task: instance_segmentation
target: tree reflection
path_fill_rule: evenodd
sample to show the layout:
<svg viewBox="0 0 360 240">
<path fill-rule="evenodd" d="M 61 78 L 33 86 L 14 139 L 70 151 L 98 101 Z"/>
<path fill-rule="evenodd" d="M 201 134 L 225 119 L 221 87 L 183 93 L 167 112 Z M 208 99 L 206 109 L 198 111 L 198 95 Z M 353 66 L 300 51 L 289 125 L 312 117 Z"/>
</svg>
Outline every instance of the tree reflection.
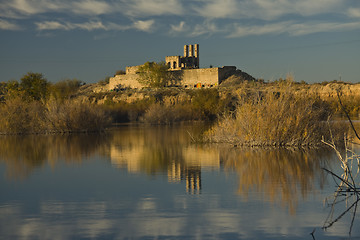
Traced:
<svg viewBox="0 0 360 240">
<path fill-rule="evenodd" d="M 225 169 L 233 169 L 237 172 L 239 176 L 238 193 L 243 196 L 247 196 L 252 191 L 262 192 L 271 202 L 280 201 L 288 207 L 291 214 L 295 213 L 299 196 L 306 198 L 308 192 L 312 191 L 315 187 L 317 181 L 322 189 L 325 177 L 321 169 L 324 160 L 324 155 L 328 154 L 327 151 L 317 150 L 309 150 L 269 149 L 260 149 L 246 148 L 239 150 L 234 149 L 230 151 L 224 150 L 220 155 Z"/>
<path fill-rule="evenodd" d="M 210 169 L 217 170 L 221 168 L 237 172 L 239 177 L 238 193 L 245 197 L 252 191 L 262 192 L 271 201 L 280 201 L 289 207 L 291 213 L 295 212 L 299 195 L 305 199 L 308 192 L 314 189 L 317 181 L 322 188 L 325 173 L 321 169 L 323 157 L 331 153 L 327 151 L 311 150 L 307 151 L 279 149 L 223 148 L 216 145 L 192 144 L 187 131 L 196 132 L 202 129 L 181 126 L 173 127 L 126 126 L 111 131 L 104 135 L 90 134 L 39 136 L 9 136 L 0 138 L 0 160 L 7 165 L 7 177 L 11 179 L 24 179 L 35 169 L 48 164 L 54 168 L 61 161 L 68 163 L 79 163 L 96 154 L 102 155 L 102 159 L 109 160 L 114 167 L 124 169 L 132 173 L 144 173 L 152 176 L 157 175 L 165 175 L 170 183 L 184 183 L 186 191 L 191 194 L 199 194 L 206 183 L 202 181 L 202 171 Z"/>
<path fill-rule="evenodd" d="M 18 136 L 6 136 L 0 137 L 0 162 L 4 162 L 7 166 L 6 175 L 8 179 L 23 179 L 30 175 L 34 169 L 41 167 L 48 164 L 53 168 L 60 161 L 64 161 L 68 163 L 81 162 L 100 150 L 106 147 L 108 139 L 107 135 L 93 134 L 78 134 L 76 135 L 40 135 Z"/>
</svg>

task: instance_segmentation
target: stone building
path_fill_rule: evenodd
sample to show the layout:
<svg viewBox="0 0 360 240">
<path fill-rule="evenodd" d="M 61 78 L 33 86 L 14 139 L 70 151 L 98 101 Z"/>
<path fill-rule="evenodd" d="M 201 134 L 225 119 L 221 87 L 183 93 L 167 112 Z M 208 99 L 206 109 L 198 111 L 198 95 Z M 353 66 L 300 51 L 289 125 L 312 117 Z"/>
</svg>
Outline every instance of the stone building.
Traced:
<svg viewBox="0 0 360 240">
<path fill-rule="evenodd" d="M 199 44 L 194 44 L 196 45 L 185 45 L 184 48 L 184 55 L 183 57 L 179 56 L 166 56 L 165 61 L 168 66 L 170 70 L 191 69 L 198 69 L 199 67 Z"/>
<path fill-rule="evenodd" d="M 165 57 L 165 61 L 173 75 L 179 76 L 180 80 L 178 86 L 189 88 L 201 88 L 216 87 L 224 80 L 238 71 L 235 66 L 229 66 L 209 68 L 200 68 L 199 63 L 199 44 L 193 45 L 184 45 L 184 56 L 169 56 Z M 116 75 L 109 80 L 109 90 L 125 88 L 143 88 L 144 86 L 138 81 L 139 77 L 138 70 L 140 66 L 133 66 L 129 67 L 126 67 L 126 74 L 120 75 Z"/>
</svg>

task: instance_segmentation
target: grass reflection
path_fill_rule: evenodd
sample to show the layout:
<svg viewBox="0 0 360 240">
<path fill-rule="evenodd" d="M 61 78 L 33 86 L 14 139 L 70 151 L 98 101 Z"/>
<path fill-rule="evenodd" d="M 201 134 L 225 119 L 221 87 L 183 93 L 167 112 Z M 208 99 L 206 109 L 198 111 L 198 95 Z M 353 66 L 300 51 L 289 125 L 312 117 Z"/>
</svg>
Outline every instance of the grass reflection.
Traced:
<svg viewBox="0 0 360 240">
<path fill-rule="evenodd" d="M 0 138 L 0 159 L 7 167 L 6 174 L 9 179 L 23 179 L 30 175 L 34 169 L 47 165 L 55 168 L 60 162 L 71 163 L 80 163 L 94 155 L 101 155 L 103 160 L 110 160 L 113 167 L 125 169 L 131 173 L 166 176 L 170 183 L 183 183 L 187 193 L 201 194 L 203 187 L 208 187 L 202 179 L 202 172 L 212 170 L 218 171 L 222 168 L 229 171 L 236 171 L 238 175 L 238 193 L 245 197 L 254 191 L 262 193 L 265 199 L 275 202 L 279 202 L 288 207 L 291 213 L 295 213 L 299 197 L 306 198 L 308 192 L 313 191 L 318 182 L 322 188 L 325 173 L 321 169 L 323 160 L 332 153 L 328 151 L 312 150 L 261 149 L 245 148 L 240 149 L 232 148 L 223 148 L 216 145 L 193 145 L 187 131 L 194 132 L 202 130 L 196 127 L 170 127 L 128 126 L 112 130 L 105 135 L 93 134 L 60 135 L 44 136 L 9 136 Z"/>
<path fill-rule="evenodd" d="M 30 175 L 34 169 L 41 167 L 47 164 L 54 168 L 56 164 L 60 161 L 68 163 L 80 163 L 95 153 L 98 152 L 106 147 L 108 138 L 106 135 L 94 134 L 78 134 L 74 135 L 40 135 L 18 136 L 8 136 L 0 137 L 0 162 L 3 162 L 7 166 L 6 175 L 8 179 L 15 179 L 19 180 L 24 179 Z"/>
<path fill-rule="evenodd" d="M 273 202 L 280 201 L 283 205 L 288 207 L 291 214 L 295 214 L 299 197 L 306 198 L 308 193 L 315 189 L 315 184 L 319 183 L 322 189 L 325 180 L 325 176 L 321 169 L 322 164 L 325 158 L 329 153 L 325 150 L 306 150 L 272 149 L 260 149 L 246 148 L 240 150 L 236 149 L 230 150 L 223 150 L 220 155 L 225 169 L 231 169 L 236 171 L 239 177 L 238 190 L 239 194 L 246 197 L 249 193 L 254 191 L 263 193 L 264 197 Z"/>
</svg>

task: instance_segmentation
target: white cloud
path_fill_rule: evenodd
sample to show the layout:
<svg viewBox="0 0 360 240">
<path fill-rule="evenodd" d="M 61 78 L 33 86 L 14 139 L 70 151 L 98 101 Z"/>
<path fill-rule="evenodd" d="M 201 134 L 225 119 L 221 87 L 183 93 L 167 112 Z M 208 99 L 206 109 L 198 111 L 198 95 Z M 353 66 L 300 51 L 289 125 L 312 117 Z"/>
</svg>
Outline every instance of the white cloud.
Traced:
<svg viewBox="0 0 360 240">
<path fill-rule="evenodd" d="M 210 21 L 204 21 L 204 22 L 200 24 L 196 24 L 193 29 L 190 33 L 189 35 L 192 37 L 195 37 L 205 35 L 211 35 L 217 33 L 226 31 L 226 27 L 220 29 L 214 22 Z"/>
<path fill-rule="evenodd" d="M 248 26 L 244 26 L 237 24 L 235 24 L 233 30 L 229 33 L 228 37 L 233 38 L 238 37 L 242 37 L 254 35 L 276 34 L 284 33 L 291 23 L 289 22 L 283 22 L 279 23 L 275 23 L 262 25 Z"/>
<path fill-rule="evenodd" d="M 155 21 L 154 20 L 150 20 L 144 21 L 138 20 L 140 21 L 137 21 L 133 23 L 133 27 L 138 30 L 146 32 L 151 32 L 153 30 Z"/>
<path fill-rule="evenodd" d="M 284 22 L 280 22 L 262 25 L 256 25 L 244 26 L 239 24 L 235 24 L 232 30 L 227 37 L 232 38 L 259 35 L 278 34 L 287 33 L 293 36 L 306 35 L 314 33 L 327 32 L 336 32 L 353 30 L 360 29 L 360 22 L 350 22 L 346 23 L 326 22 L 325 23 L 319 22 L 310 22 L 298 23 L 290 21 L 286 21 Z"/>
<path fill-rule="evenodd" d="M 128 0 L 126 4 L 127 12 L 124 14 L 136 17 L 150 16 L 173 15 L 180 15 L 184 14 L 187 15 L 184 11 L 183 7 L 180 1 L 181 0 Z"/>
<path fill-rule="evenodd" d="M 110 31 L 125 31 L 130 29 L 147 32 L 154 32 L 156 22 L 161 26 L 166 26 L 170 35 L 185 34 L 192 37 L 217 34 L 221 33 L 230 37 L 242 37 L 252 35 L 276 34 L 287 33 L 293 36 L 322 32 L 341 31 L 358 29 L 358 22 L 347 22 L 352 18 L 360 18 L 360 8 L 350 7 L 347 0 L 227 0 L 220 1 L 216 0 L 123 0 L 119 1 L 109 0 L 3 0 L 0 4 L 0 30 L 20 30 L 21 21 L 13 23 L 10 19 L 26 19 L 35 23 L 36 29 L 41 31 L 50 30 L 63 30 L 67 31 L 79 29 L 89 31 L 99 30 Z M 104 15 L 114 20 L 110 22 L 104 22 Z M 170 24 L 169 17 L 172 23 L 177 20 L 178 24 Z M 322 23 L 314 22 L 319 19 L 323 19 Z M 69 21 L 62 21 L 58 19 L 66 19 Z M 242 20 L 241 24 L 235 22 Z M 339 19 L 338 23 L 333 19 Z M 74 21 L 82 21 L 75 24 Z M 145 17 L 151 19 L 146 21 Z M 258 22 L 263 22 L 262 26 Z M 41 15 L 41 19 L 37 15 Z"/>
<path fill-rule="evenodd" d="M 291 26 L 288 31 L 292 35 L 305 35 L 314 33 L 325 32 L 338 32 L 352 30 L 360 29 L 360 22 L 339 23 L 334 22 L 320 23 L 306 22 L 308 23 L 299 24 L 295 24 Z"/>
<path fill-rule="evenodd" d="M 233 17 L 238 13 L 239 9 L 239 5 L 237 1 L 235 0 L 224 0 L 220 1 L 216 0 L 210 0 L 212 1 L 207 1 L 201 2 L 202 7 L 198 6 L 200 5 L 193 6 L 193 10 L 197 13 L 195 14 L 208 18 L 224 18 Z"/>
<path fill-rule="evenodd" d="M 350 17 L 359 18 L 360 18 L 360 8 L 351 8 L 349 9 L 348 10 L 348 14 Z"/>
<path fill-rule="evenodd" d="M 72 7 L 71 8 L 72 12 L 77 14 L 84 15 L 99 15 L 109 13 L 113 11 L 111 5 L 103 1 L 88 0 L 85 0 L 81 1 L 71 3 Z"/>
<path fill-rule="evenodd" d="M 35 23 L 37 27 L 37 29 L 41 31 L 44 30 L 72 30 L 77 29 L 90 31 L 97 30 L 107 30 L 107 27 L 104 26 L 102 22 L 98 21 L 93 21 L 82 23 L 68 23 L 70 22 L 61 23 L 57 21 L 44 21 L 46 22 L 41 22 Z"/>
<path fill-rule="evenodd" d="M 189 30 L 189 28 L 186 24 L 185 21 L 181 21 L 178 25 L 172 25 L 171 23 L 170 28 L 171 28 L 170 30 L 170 34 L 173 35 L 180 33 L 181 33 L 185 32 Z"/>
<path fill-rule="evenodd" d="M 67 31 L 74 30 L 80 30 L 93 31 L 97 30 L 114 31 L 121 31 L 125 30 L 134 29 L 146 32 L 150 32 L 153 30 L 155 21 L 153 20 L 148 20 L 146 21 L 136 21 L 129 25 L 120 25 L 112 22 L 104 24 L 103 22 L 99 21 L 91 21 L 80 23 L 63 22 L 55 21 L 51 21 L 37 22 L 35 23 L 37 30 L 41 31 L 58 30 L 63 30 Z"/>
<path fill-rule="evenodd" d="M 36 26 L 38 30 L 71 30 L 74 28 L 68 25 L 70 24 L 64 24 L 57 21 L 46 21 L 44 22 L 39 22 L 35 23 Z"/>
<path fill-rule="evenodd" d="M 6 20 L 0 19 L 0 30 L 21 30 L 21 27 L 18 25 L 14 23 L 10 22 Z"/>
<path fill-rule="evenodd" d="M 73 1 L 67 0 L 63 1 L 57 0 L 15 0 L 10 2 L 0 4 L 0 16 L 3 16 L 13 18 L 29 17 L 33 15 L 45 13 L 50 13 L 54 12 L 59 13 L 72 13 L 78 15 L 96 15 L 107 14 L 112 12 L 116 9 L 113 6 L 105 1 L 91 0 L 81 0 Z"/>
<path fill-rule="evenodd" d="M 64 4 L 61 4 L 56 1 L 46 0 L 45 0 L 16 0 L 9 2 L 1 6 L 1 9 L 14 12 L 20 15 L 32 15 L 46 12 L 51 11 L 57 11 L 65 9 Z"/>
<path fill-rule="evenodd" d="M 254 19 L 273 20 L 292 14 L 303 16 L 311 16 L 326 13 L 340 13 L 346 6 L 346 1 L 344 0 L 284 0 L 226 0 L 222 1 L 212 0 L 211 1 L 199 0 L 192 6 L 192 10 L 196 12 L 197 15 L 208 18 L 215 18 L 240 19 L 249 18 Z"/>
</svg>

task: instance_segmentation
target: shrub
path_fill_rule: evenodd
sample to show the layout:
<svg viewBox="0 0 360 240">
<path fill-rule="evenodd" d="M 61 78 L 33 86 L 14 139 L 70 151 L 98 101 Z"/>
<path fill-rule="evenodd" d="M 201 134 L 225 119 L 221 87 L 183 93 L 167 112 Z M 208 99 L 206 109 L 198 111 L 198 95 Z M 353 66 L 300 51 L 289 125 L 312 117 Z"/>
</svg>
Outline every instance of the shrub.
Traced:
<svg viewBox="0 0 360 240">
<path fill-rule="evenodd" d="M 139 70 L 139 82 L 150 88 L 162 88 L 168 86 L 177 82 L 178 80 L 176 76 L 168 71 L 168 66 L 163 62 L 158 63 L 152 62 L 146 62 L 146 63 L 139 67 L 138 72 Z"/>
<path fill-rule="evenodd" d="M 216 118 L 220 111 L 220 105 L 221 107 L 219 93 L 217 89 L 198 89 L 194 91 L 194 95 L 191 100 L 191 104 L 195 111 L 197 111 L 201 114 L 201 118 L 204 119 L 208 119 L 212 120 Z"/>
<path fill-rule="evenodd" d="M 75 79 L 66 79 L 53 84 L 50 88 L 50 94 L 57 99 L 64 100 L 62 99 L 67 99 L 69 98 L 77 92 L 82 84 L 83 84 L 82 81 Z"/>
<path fill-rule="evenodd" d="M 192 108 L 186 105 L 180 105 L 182 104 L 166 106 L 159 104 L 154 104 L 149 107 L 149 108 L 145 113 L 143 117 L 143 121 L 147 123 L 154 124 L 170 124 L 176 122 L 192 120 L 196 120 L 196 113 L 195 115 Z"/>
<path fill-rule="evenodd" d="M 124 75 L 127 73 L 123 70 L 120 70 L 116 71 L 115 75 Z"/>
<path fill-rule="evenodd" d="M 53 100 L 46 104 L 46 117 L 48 125 L 48 130 L 54 132 L 75 132 L 98 131 L 102 131 L 106 126 L 110 124 L 110 119 L 107 113 L 100 106 L 87 103 L 82 103 L 75 101 L 70 101 L 68 100 L 61 103 L 57 101 Z"/>
<path fill-rule="evenodd" d="M 24 92 L 25 97 L 32 100 L 38 100 L 45 99 L 48 95 L 48 89 L 50 85 L 50 83 L 44 78 L 43 74 L 39 73 L 35 73 L 29 72 L 21 78 L 20 87 Z"/>
<path fill-rule="evenodd" d="M 108 77 L 106 77 L 98 82 L 98 83 L 100 86 L 104 86 L 108 84 L 109 84 L 110 78 L 111 77 L 106 76 Z"/>
<path fill-rule="evenodd" d="M 329 137 L 329 130 L 326 121 L 331 114 L 325 103 L 318 98 L 313 96 L 295 96 L 292 92 L 286 91 L 279 94 L 267 93 L 262 93 L 255 95 L 238 105 L 234 114 L 223 117 L 207 134 L 206 140 L 217 142 L 227 142 L 238 145 L 263 146 L 311 146 L 320 144 L 322 136 Z M 339 139 L 344 136 L 341 136 L 341 131 L 337 131 L 335 126 L 331 126 L 337 134 L 334 138 Z"/>
<path fill-rule="evenodd" d="M 26 134 L 37 133 L 60 132 L 74 132 L 101 131 L 110 123 L 110 119 L 106 111 L 97 105 L 92 105 L 88 103 L 82 103 L 68 100 L 64 101 L 58 101 L 54 99 L 51 99 L 45 104 L 38 101 L 24 101 L 19 97 L 6 100 L 6 102 L 0 105 L 0 134 Z"/>
<path fill-rule="evenodd" d="M 42 131 L 44 129 L 45 123 L 44 107 L 40 102 L 36 101 L 29 102 L 25 101 L 20 97 L 15 97 L 7 100 L 0 105 L 0 133 L 14 134 L 27 133 L 34 133 Z"/>
</svg>

